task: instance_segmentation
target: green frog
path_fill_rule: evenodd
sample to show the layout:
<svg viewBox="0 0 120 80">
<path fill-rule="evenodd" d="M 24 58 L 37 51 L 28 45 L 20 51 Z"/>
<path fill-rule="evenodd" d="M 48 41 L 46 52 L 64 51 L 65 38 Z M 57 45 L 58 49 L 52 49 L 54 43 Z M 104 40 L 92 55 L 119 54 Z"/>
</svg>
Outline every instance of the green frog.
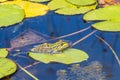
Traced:
<svg viewBox="0 0 120 80">
<path fill-rule="evenodd" d="M 31 51 L 41 53 L 48 53 L 52 54 L 55 53 L 59 53 L 68 48 L 69 46 L 70 48 L 70 44 L 69 43 L 62 40 L 60 40 L 52 44 L 50 43 L 44 43 L 33 48 Z"/>
</svg>

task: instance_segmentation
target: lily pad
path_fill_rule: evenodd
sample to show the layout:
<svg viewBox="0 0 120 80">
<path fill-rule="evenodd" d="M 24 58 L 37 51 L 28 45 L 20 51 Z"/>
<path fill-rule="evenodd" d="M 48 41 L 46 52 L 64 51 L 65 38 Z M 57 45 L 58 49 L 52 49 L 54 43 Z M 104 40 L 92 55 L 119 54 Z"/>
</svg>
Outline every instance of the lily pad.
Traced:
<svg viewBox="0 0 120 80">
<path fill-rule="evenodd" d="M 70 64 L 74 63 L 81 62 L 88 59 L 88 56 L 84 51 L 72 48 L 65 50 L 61 53 L 55 54 L 51 54 L 51 55 L 47 53 L 38 53 L 30 52 L 28 53 L 30 57 L 36 60 L 40 61 L 44 63 L 57 62 L 65 64 Z"/>
<path fill-rule="evenodd" d="M 24 17 L 24 10 L 20 7 L 16 5 L 12 5 L 8 4 L 4 5 L 0 4 L 0 27 L 12 25 L 18 23 L 22 21 Z"/>
<path fill-rule="evenodd" d="M 73 15 L 78 14 L 82 14 L 86 13 L 86 12 L 96 8 L 97 4 L 93 4 L 95 5 L 87 6 L 79 7 L 75 7 L 67 8 L 69 7 L 59 9 L 55 11 L 55 13 L 67 15 Z"/>
<path fill-rule="evenodd" d="M 91 11 L 84 15 L 83 19 L 89 21 L 94 21 L 98 20 L 99 21 L 100 19 L 100 22 L 97 22 L 92 25 L 93 27 L 99 30 L 106 31 L 114 31 L 112 32 L 116 31 L 120 31 L 120 6 L 107 6 L 109 7 L 101 8 L 100 8 L 96 10 Z"/>
<path fill-rule="evenodd" d="M 17 67 L 15 63 L 9 59 L 5 58 L 0 58 L 0 79 L 7 76 L 12 74 L 16 71 Z"/>
<path fill-rule="evenodd" d="M 48 6 L 47 6 L 43 4 L 35 3 L 27 1 L 21 1 L 17 0 L 19 1 L 8 1 L 2 4 L 14 4 L 19 6 L 25 10 L 25 16 L 28 17 L 33 17 L 45 15 L 48 11 L 49 10 Z"/>
<path fill-rule="evenodd" d="M 69 2 L 76 5 L 90 5 L 96 3 L 97 0 L 66 0 Z"/>
<path fill-rule="evenodd" d="M 0 50 L 0 57 L 6 57 L 8 55 L 8 51 L 4 48 L 3 48 L 1 49 Z"/>
<path fill-rule="evenodd" d="M 76 6 L 67 2 L 66 0 L 53 0 L 49 2 L 48 5 L 50 9 L 50 10 L 54 10 L 64 8 L 68 7 L 69 8 L 70 7 L 75 8 Z M 57 4 L 57 5 L 56 6 L 56 4 Z"/>
<path fill-rule="evenodd" d="M 49 0 L 29 0 L 28 1 L 38 2 L 42 2 L 51 1 Z"/>
<path fill-rule="evenodd" d="M 96 9 L 96 10 L 91 11 L 86 14 L 85 14 L 83 18 L 86 20 L 90 21 L 93 20 L 91 21 L 96 20 L 120 20 L 120 15 L 119 17 L 120 13 L 120 6 L 108 6 L 108 7 Z"/>
<path fill-rule="evenodd" d="M 48 3 L 48 5 L 50 8 L 50 10 L 55 10 L 55 13 L 67 15 L 73 15 L 78 14 L 82 14 L 96 8 L 97 4 L 97 3 L 92 5 L 82 6 L 78 6 L 68 2 L 69 1 L 63 0 L 52 0 L 52 1 Z M 56 4 L 57 4 L 57 5 L 56 6 Z"/>
<path fill-rule="evenodd" d="M 92 25 L 93 27 L 99 30 L 106 31 L 120 31 L 120 21 L 102 21 L 104 22 L 100 22 Z"/>
</svg>

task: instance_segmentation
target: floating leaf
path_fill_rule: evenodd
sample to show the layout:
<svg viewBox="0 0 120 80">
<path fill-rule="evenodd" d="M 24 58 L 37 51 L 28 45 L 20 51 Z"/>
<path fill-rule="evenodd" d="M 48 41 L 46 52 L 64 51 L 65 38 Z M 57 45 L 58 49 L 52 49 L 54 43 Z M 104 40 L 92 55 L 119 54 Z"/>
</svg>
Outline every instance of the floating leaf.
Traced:
<svg viewBox="0 0 120 80">
<path fill-rule="evenodd" d="M 19 6 L 25 10 L 26 17 L 32 17 L 45 15 L 48 11 L 49 10 L 48 6 L 44 5 L 45 4 L 34 3 L 27 1 L 21 1 L 17 0 L 19 1 L 8 1 L 2 4 L 15 4 Z"/>
<path fill-rule="evenodd" d="M 50 10 L 54 10 L 64 8 L 68 7 L 69 8 L 70 7 L 75 8 L 76 6 L 67 2 L 68 1 L 62 0 L 52 0 L 52 1 L 48 3 L 48 5 L 50 9 Z M 56 4 L 57 4 L 57 5 L 56 6 Z"/>
<path fill-rule="evenodd" d="M 30 0 L 28 1 L 38 2 L 42 2 L 51 1 L 49 0 Z"/>
<path fill-rule="evenodd" d="M 94 24 L 93 23 L 93 27 L 99 30 L 106 31 L 120 31 L 120 21 L 103 21 L 105 22 L 101 22 Z"/>
<path fill-rule="evenodd" d="M 96 3 L 96 0 L 66 0 L 69 2 L 76 5 L 90 5 Z"/>
<path fill-rule="evenodd" d="M 9 59 L 5 58 L 0 58 L 0 79 L 7 76 L 12 74 L 16 71 L 17 67 L 15 63 Z"/>
<path fill-rule="evenodd" d="M 84 19 L 89 21 L 92 20 L 120 20 L 120 15 L 119 17 L 120 13 L 120 6 L 108 6 L 108 7 L 96 9 L 96 10 L 91 11 L 84 15 Z"/>
<path fill-rule="evenodd" d="M 18 23 L 22 21 L 24 17 L 24 10 L 19 7 L 20 6 L 14 5 L 9 5 L 11 4 L 7 5 L 9 4 L 5 5 L 0 4 L 0 27 L 12 25 Z"/>
<path fill-rule="evenodd" d="M 99 30 L 106 31 L 120 31 L 120 6 L 107 6 L 109 7 L 102 8 L 96 9 L 98 10 L 94 10 L 90 12 L 89 12 L 86 14 L 85 14 L 83 18 L 88 21 L 92 21 L 99 20 L 102 22 L 98 22 L 92 25 L 93 27 Z"/>
<path fill-rule="evenodd" d="M 48 3 L 48 5 L 50 8 L 50 10 L 55 10 L 55 13 L 67 15 L 73 15 L 78 14 L 82 14 L 96 8 L 97 4 L 97 3 L 92 5 L 80 6 L 75 5 L 70 3 L 65 0 L 52 0 L 52 1 Z M 57 4 L 57 5 L 56 6 L 56 4 Z"/>
<path fill-rule="evenodd" d="M 89 6 L 78 7 L 80 8 L 76 7 L 72 8 L 74 7 L 68 8 L 69 7 L 59 9 L 55 11 L 55 13 L 67 15 L 71 15 L 80 14 L 84 14 L 86 12 L 96 8 L 96 4 Z"/>
<path fill-rule="evenodd" d="M 70 49 L 64 50 L 62 53 L 54 54 L 51 55 L 47 53 L 39 53 L 29 52 L 29 56 L 34 59 L 40 61 L 44 63 L 57 62 L 66 64 L 70 64 L 74 63 L 81 62 L 88 59 L 88 55 L 84 52 L 81 50 L 79 50 L 71 48 Z"/>
<path fill-rule="evenodd" d="M 4 48 L 3 48 L 1 49 L 0 50 L 0 57 L 6 57 L 8 55 L 8 51 Z"/>
</svg>

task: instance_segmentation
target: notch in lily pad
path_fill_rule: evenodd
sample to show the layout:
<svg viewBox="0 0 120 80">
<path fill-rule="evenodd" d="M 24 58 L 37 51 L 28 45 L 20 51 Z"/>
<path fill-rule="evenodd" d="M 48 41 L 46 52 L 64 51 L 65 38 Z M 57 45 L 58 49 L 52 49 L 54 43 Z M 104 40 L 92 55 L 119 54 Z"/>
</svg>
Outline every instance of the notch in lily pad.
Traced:
<svg viewBox="0 0 120 80">
<path fill-rule="evenodd" d="M 108 6 L 104 8 L 100 8 L 89 12 L 84 15 L 83 19 L 87 21 L 97 21 L 95 20 L 99 21 L 91 25 L 94 27 L 94 28 L 102 31 L 109 31 L 113 32 L 120 31 L 120 6 L 116 6 L 118 5 L 115 6 L 115 5 L 112 6 Z"/>
</svg>

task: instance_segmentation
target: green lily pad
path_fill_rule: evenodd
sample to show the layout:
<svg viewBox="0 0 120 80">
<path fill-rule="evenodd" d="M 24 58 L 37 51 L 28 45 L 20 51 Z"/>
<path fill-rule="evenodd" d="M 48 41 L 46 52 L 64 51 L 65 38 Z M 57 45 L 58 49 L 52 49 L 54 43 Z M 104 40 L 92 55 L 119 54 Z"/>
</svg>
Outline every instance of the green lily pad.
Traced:
<svg viewBox="0 0 120 80">
<path fill-rule="evenodd" d="M 15 1 L 8 1 L 1 4 L 14 4 L 21 7 L 24 11 L 25 13 L 25 17 L 29 18 L 28 17 L 30 18 L 31 17 L 41 16 L 44 15 L 48 12 L 49 8 L 49 7 L 43 4 L 30 2 L 31 1 L 17 0 Z"/>
<path fill-rule="evenodd" d="M 91 11 L 86 14 L 85 14 L 83 18 L 86 20 L 90 21 L 93 20 L 91 21 L 96 20 L 120 20 L 120 15 L 119 17 L 120 13 L 120 6 L 108 6 L 108 7 L 96 9 L 96 10 Z"/>
<path fill-rule="evenodd" d="M 49 0 L 29 0 L 28 1 L 38 2 L 42 2 L 51 1 Z"/>
<path fill-rule="evenodd" d="M 120 31 L 120 6 L 107 6 L 109 7 L 101 8 L 100 8 L 96 10 L 91 11 L 84 15 L 83 19 L 89 21 L 93 21 L 100 20 L 100 22 L 96 22 L 96 23 L 92 25 L 93 27 L 99 30 L 106 31 L 114 31 L 112 32 L 116 31 Z"/>
<path fill-rule="evenodd" d="M 68 2 L 65 0 L 52 0 L 52 1 L 48 3 L 48 5 L 50 9 L 51 10 L 55 10 L 55 13 L 67 15 L 73 15 L 78 14 L 82 14 L 96 8 L 97 4 L 97 3 L 92 5 L 82 6 L 78 6 Z M 56 4 L 57 4 L 57 5 L 56 6 Z"/>
<path fill-rule="evenodd" d="M 93 27 L 99 30 L 106 31 L 120 31 L 120 21 L 102 21 L 104 22 L 100 22 L 92 25 Z"/>
<path fill-rule="evenodd" d="M 7 76 L 12 74 L 16 71 L 17 67 L 15 63 L 9 59 L 5 58 L 2 58 L 1 56 L 0 61 L 0 79 Z"/>
<path fill-rule="evenodd" d="M 0 50 L 0 57 L 6 57 L 8 55 L 8 51 L 4 48 L 3 48 L 1 49 Z"/>
<path fill-rule="evenodd" d="M 52 1 L 48 3 L 48 5 L 50 9 L 50 10 L 54 10 L 62 8 L 64 8 L 68 7 L 69 8 L 70 7 L 75 8 L 76 6 L 67 2 L 66 0 L 52 0 Z"/>
<path fill-rule="evenodd" d="M 96 3 L 97 0 L 66 0 L 69 2 L 76 5 L 90 5 Z"/>
<path fill-rule="evenodd" d="M 24 11 L 25 10 L 21 9 L 21 7 L 15 5 L 9 4 L 5 4 L 7 5 L 3 4 L 3 6 L 1 3 L 0 6 L 0 27 L 12 25 L 18 23 L 22 21 L 24 17 Z"/>
<path fill-rule="evenodd" d="M 30 57 L 36 60 L 40 61 L 44 63 L 57 62 L 65 64 L 70 64 L 74 63 L 81 62 L 88 59 L 88 56 L 84 51 L 72 48 L 65 50 L 61 53 L 55 54 L 51 54 L 51 55 L 47 53 L 38 53 L 30 52 L 28 53 Z"/>
<path fill-rule="evenodd" d="M 96 8 L 97 4 L 96 4 L 89 6 L 77 7 L 73 7 L 69 8 L 67 7 L 56 10 L 55 13 L 67 15 L 72 15 L 79 14 L 83 14 L 87 12 Z"/>
</svg>

